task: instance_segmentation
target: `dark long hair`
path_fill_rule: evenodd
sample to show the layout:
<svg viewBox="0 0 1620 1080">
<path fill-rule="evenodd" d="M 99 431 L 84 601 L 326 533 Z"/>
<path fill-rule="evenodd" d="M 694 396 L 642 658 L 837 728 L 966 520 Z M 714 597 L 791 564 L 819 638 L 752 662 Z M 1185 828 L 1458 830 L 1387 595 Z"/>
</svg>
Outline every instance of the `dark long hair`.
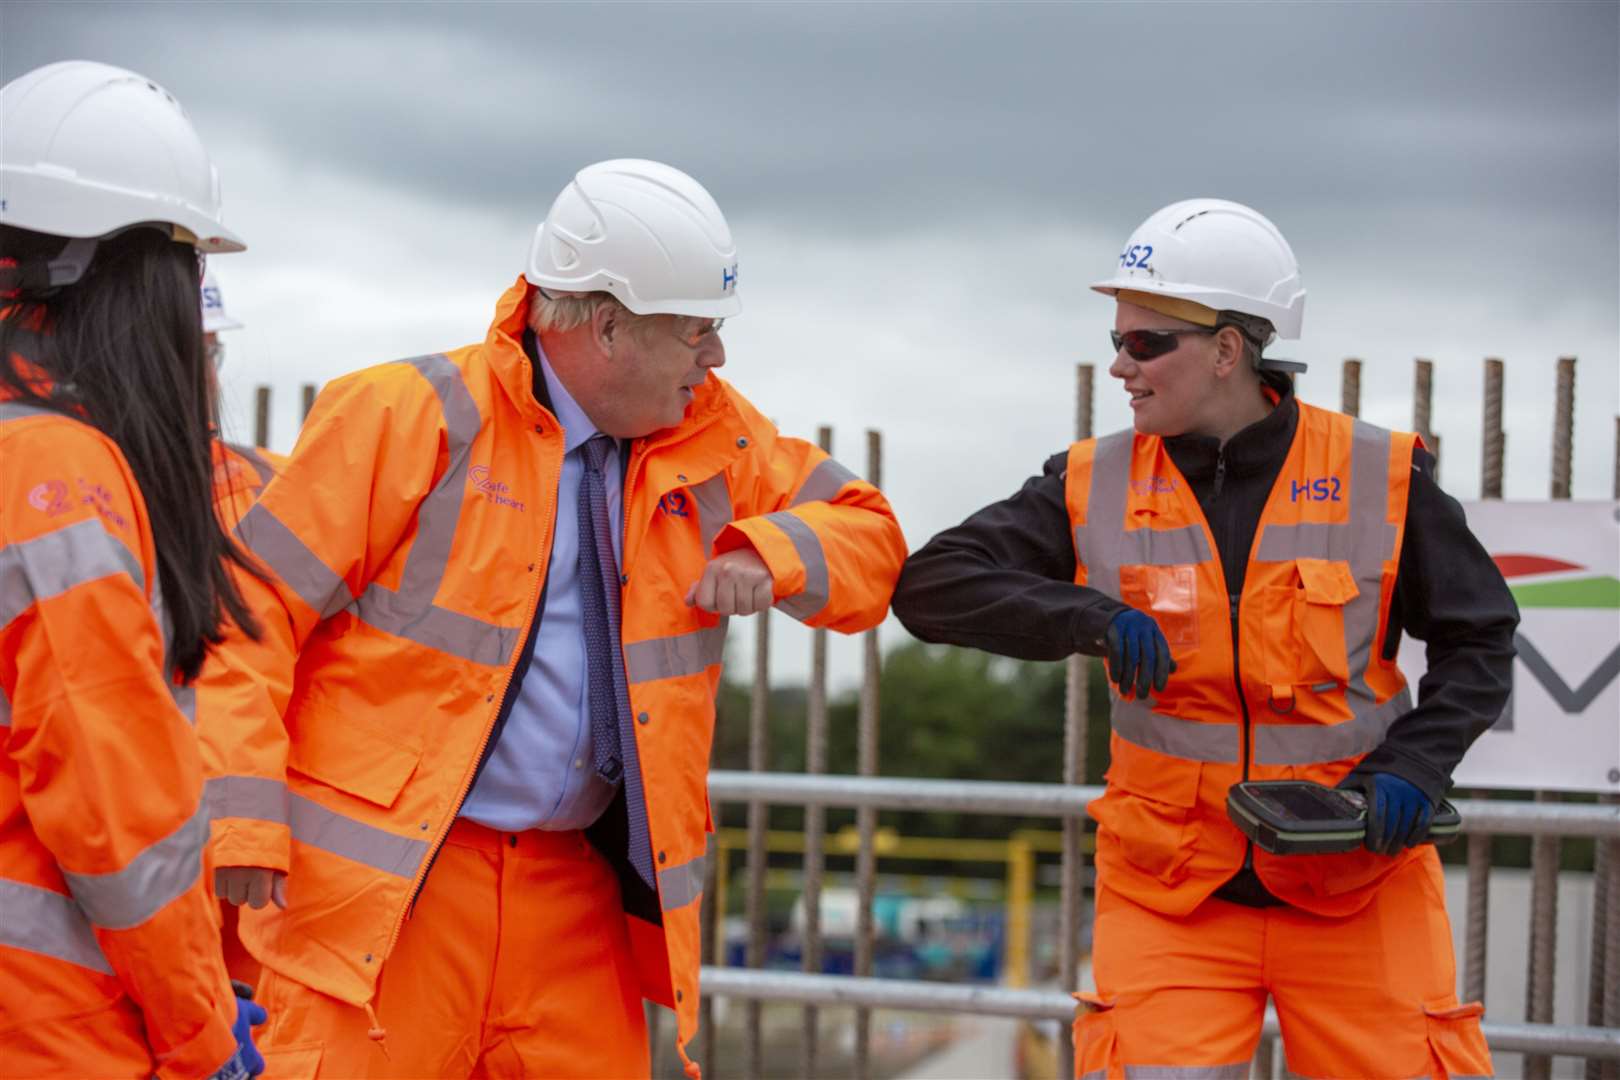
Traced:
<svg viewBox="0 0 1620 1080">
<path fill-rule="evenodd" d="M 261 578 L 264 573 L 227 532 L 216 514 L 212 488 L 213 413 L 200 313 L 200 265 L 194 249 L 153 228 L 135 228 L 100 242 L 87 275 L 74 285 L 14 298 L 9 316 L 0 320 L 0 381 L 20 399 L 86 421 L 111 438 L 126 458 L 140 489 L 152 525 L 161 595 L 172 633 L 169 661 L 187 683 L 196 677 L 210 644 L 222 640 L 221 622 L 227 615 L 255 639 L 260 631 L 227 569 L 230 562 Z M 54 256 L 65 241 L 6 226 L 0 229 L 0 253 L 22 260 Z M 17 355 L 39 367 L 50 381 L 43 387 L 17 366 Z"/>
</svg>

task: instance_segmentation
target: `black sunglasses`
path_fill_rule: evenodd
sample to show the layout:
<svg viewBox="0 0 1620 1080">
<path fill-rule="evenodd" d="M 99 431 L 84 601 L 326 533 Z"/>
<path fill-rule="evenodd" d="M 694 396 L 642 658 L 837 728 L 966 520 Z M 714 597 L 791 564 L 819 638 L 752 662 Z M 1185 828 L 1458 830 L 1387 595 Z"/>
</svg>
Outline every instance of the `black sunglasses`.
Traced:
<svg viewBox="0 0 1620 1080">
<path fill-rule="evenodd" d="M 1178 336 L 1185 334 L 1215 334 L 1219 328 L 1189 328 L 1182 329 L 1147 330 L 1143 329 L 1124 332 L 1110 331 L 1110 336 L 1116 353 L 1123 350 L 1134 360 L 1141 362 L 1159 357 L 1175 350 L 1179 346 Z"/>
</svg>

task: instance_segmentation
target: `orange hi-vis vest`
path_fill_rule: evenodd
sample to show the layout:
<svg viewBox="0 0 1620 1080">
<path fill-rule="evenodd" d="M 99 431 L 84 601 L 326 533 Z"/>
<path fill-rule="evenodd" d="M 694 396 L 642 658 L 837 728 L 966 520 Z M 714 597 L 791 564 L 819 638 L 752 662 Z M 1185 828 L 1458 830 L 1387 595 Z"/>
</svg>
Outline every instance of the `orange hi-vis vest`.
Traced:
<svg viewBox="0 0 1620 1080">
<path fill-rule="evenodd" d="M 286 457 L 263 448 L 231 443 L 216 438 L 211 442 L 214 502 L 221 521 L 228 528 L 233 528 L 247 512 L 263 489 L 285 465 Z"/>
<path fill-rule="evenodd" d="M 0 394 L 0 1075 L 207 1077 L 235 1053 L 235 1001 L 220 954 L 205 848 L 209 833 L 201 756 L 193 726 L 195 693 L 170 679 L 168 627 L 160 596 L 156 551 L 145 501 L 123 454 L 105 433 L 65 415 Z"/>
<path fill-rule="evenodd" d="M 1169 914 L 1189 913 L 1242 868 L 1250 846 L 1224 810 L 1229 786 L 1243 780 L 1302 779 L 1333 786 L 1413 707 L 1405 681 L 1383 641 L 1400 555 L 1416 435 L 1389 432 L 1301 402 L 1295 437 L 1259 520 L 1241 595 L 1228 598 L 1219 552 L 1194 493 L 1158 437 L 1123 432 L 1075 444 L 1069 451 L 1066 494 L 1078 562 L 1076 581 L 1150 614 L 1165 634 L 1178 667 L 1162 694 L 1145 700 L 1123 699 L 1111 685 L 1111 761 L 1105 794 L 1090 810 L 1099 823 L 1097 862 L 1110 887 L 1145 906 Z M 1319 914 L 1337 917 L 1361 909 L 1381 880 L 1419 852 L 1273 856 L 1254 847 L 1252 863 L 1261 881 L 1278 899 Z"/>
<path fill-rule="evenodd" d="M 328 384 L 307 419 L 293 455 L 243 518 L 238 533 L 271 574 L 269 583 L 238 575 L 265 632 L 259 643 L 233 633 L 204 671 L 199 706 L 218 864 L 287 870 L 288 908 L 241 912 L 242 939 L 261 963 L 307 986 L 360 1007 L 372 1000 L 382 966 L 472 782 L 509 686 L 546 578 L 565 441 L 559 422 L 533 398 L 534 370 L 521 344 L 531 289 L 521 278 L 502 297 L 484 343 L 368 369 Z M 727 621 L 684 602 L 713 555 L 744 547 L 755 550 L 773 574 L 777 608 L 812 626 L 857 633 L 882 621 L 905 554 L 904 538 L 884 496 L 810 443 L 782 436 L 749 402 L 711 372 L 681 423 L 630 444 L 623 501 L 622 645 L 663 924 L 626 917 L 644 995 L 675 1009 L 683 1046 L 697 1030 L 701 894 L 710 821 L 706 778 Z"/>
</svg>

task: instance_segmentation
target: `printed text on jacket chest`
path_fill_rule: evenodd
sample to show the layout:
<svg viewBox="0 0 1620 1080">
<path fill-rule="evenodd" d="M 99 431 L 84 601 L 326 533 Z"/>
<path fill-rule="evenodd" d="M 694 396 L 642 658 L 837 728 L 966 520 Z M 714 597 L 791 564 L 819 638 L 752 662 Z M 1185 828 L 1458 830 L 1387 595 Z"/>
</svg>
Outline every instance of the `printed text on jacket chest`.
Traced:
<svg viewBox="0 0 1620 1080">
<path fill-rule="evenodd" d="M 526 503 L 512 497 L 509 485 L 493 477 L 488 466 L 476 465 L 469 468 L 468 481 L 471 487 L 482 494 L 486 501 L 498 507 L 514 509 L 521 513 L 526 511 Z"/>
</svg>

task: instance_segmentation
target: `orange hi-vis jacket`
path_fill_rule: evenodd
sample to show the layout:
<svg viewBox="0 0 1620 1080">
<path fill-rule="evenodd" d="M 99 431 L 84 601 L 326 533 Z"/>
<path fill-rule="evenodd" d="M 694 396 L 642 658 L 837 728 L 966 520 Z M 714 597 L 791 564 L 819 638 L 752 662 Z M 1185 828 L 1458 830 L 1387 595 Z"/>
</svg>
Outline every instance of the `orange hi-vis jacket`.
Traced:
<svg viewBox="0 0 1620 1080">
<path fill-rule="evenodd" d="M 260 448 L 230 443 L 216 437 L 212 443 L 214 500 L 221 520 L 228 528 L 233 528 L 246 513 L 263 489 L 285 465 L 286 456 Z"/>
<path fill-rule="evenodd" d="M 204 860 L 208 829 L 201 756 L 192 723 L 194 693 L 171 683 L 153 537 L 143 498 L 123 456 L 111 440 L 86 423 L 12 399 L 0 401 L 0 1075 L 207 1076 L 235 1054 L 235 1001 L 222 961 Z"/>
<path fill-rule="evenodd" d="M 1260 519 L 1241 595 L 1229 598 L 1218 550 L 1192 490 L 1159 439 L 1127 431 L 1073 445 L 1068 458 L 1066 496 L 1077 553 L 1077 581 L 1150 614 L 1164 631 L 1178 667 L 1162 694 L 1146 700 L 1124 699 L 1112 688 L 1111 764 L 1105 796 L 1090 811 L 1100 824 L 1097 861 L 1111 888 L 1150 909 L 1178 916 L 1194 909 L 1242 867 L 1251 847 L 1225 814 L 1227 791 L 1240 780 L 1300 779 L 1335 785 L 1412 705 L 1410 695 L 1384 638 L 1400 555 L 1416 435 L 1394 433 L 1302 403 L 1295 437 Z M 1341 916 L 1362 909 L 1380 881 L 1419 852 L 1276 857 L 1254 847 L 1254 871 L 1276 897 L 1318 915 Z"/>
<path fill-rule="evenodd" d="M 287 870 L 288 908 L 243 912 L 243 940 L 263 964 L 316 990 L 362 1007 L 374 996 L 379 972 L 471 784 L 511 680 L 546 579 L 564 445 L 563 429 L 532 393 L 535 373 L 521 345 L 530 288 L 521 278 L 501 299 L 484 343 L 364 370 L 328 385 L 314 406 L 293 455 L 244 518 L 238 532 L 272 574 L 271 584 L 242 580 L 266 627 L 262 643 L 233 637 L 203 679 L 203 730 L 218 863 Z M 881 622 L 906 551 L 903 536 L 884 496 L 809 443 L 781 436 L 741 395 L 711 373 L 680 425 L 632 442 L 623 503 L 622 643 L 663 924 L 627 918 L 645 995 L 676 1009 L 681 1044 L 697 1030 L 699 909 L 709 817 L 706 778 L 726 621 L 683 602 L 713 554 L 751 546 L 772 571 L 778 608 L 813 626 L 854 633 Z"/>
</svg>

